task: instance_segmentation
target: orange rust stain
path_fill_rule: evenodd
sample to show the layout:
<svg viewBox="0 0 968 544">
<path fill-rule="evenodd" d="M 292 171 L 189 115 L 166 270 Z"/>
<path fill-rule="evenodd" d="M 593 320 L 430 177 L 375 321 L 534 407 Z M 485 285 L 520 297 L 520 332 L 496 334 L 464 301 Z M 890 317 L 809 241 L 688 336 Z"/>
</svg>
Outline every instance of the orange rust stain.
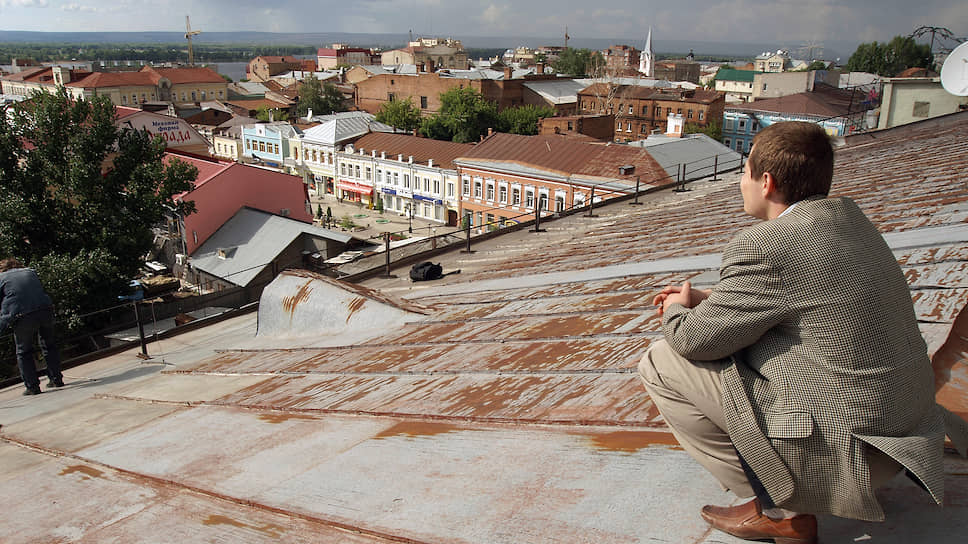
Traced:
<svg viewBox="0 0 968 544">
<path fill-rule="evenodd" d="M 283 308 L 291 315 L 293 315 L 297 305 L 307 300 L 309 294 L 312 290 L 311 285 L 312 280 L 308 280 L 303 286 L 302 285 L 295 295 L 289 296 L 283 298 Z"/>
<path fill-rule="evenodd" d="M 247 524 L 222 515 L 211 515 L 202 523 L 207 526 L 220 525 L 228 525 L 240 528 L 251 529 L 262 533 L 268 536 L 276 538 L 281 537 L 285 531 L 284 527 L 273 524 L 267 524 L 260 526 Z"/>
<path fill-rule="evenodd" d="M 270 423 L 277 424 L 290 420 L 315 420 L 316 418 L 312 416 L 303 414 L 283 413 L 265 413 L 263 414 L 259 414 L 258 418 L 263 421 Z"/>
<path fill-rule="evenodd" d="M 362 297 L 357 297 L 352 300 L 348 305 L 348 312 L 346 320 L 347 324 L 353 314 L 362 308 L 366 301 L 366 299 Z"/>
<path fill-rule="evenodd" d="M 83 475 L 81 479 L 98 478 L 104 474 L 101 470 L 85 465 L 72 465 L 62 470 L 59 474 L 62 475 L 66 475 L 74 473 L 80 473 Z"/>
<path fill-rule="evenodd" d="M 674 449 L 682 449 L 672 434 L 668 432 L 652 431 L 616 431 L 611 433 L 595 434 L 584 434 L 596 449 L 609 451 L 634 452 L 641 449 L 657 445 L 670 446 Z"/>
<path fill-rule="evenodd" d="M 461 430 L 458 426 L 450 424 L 424 421 L 402 421 L 374 436 L 375 439 L 379 439 L 404 435 L 412 437 L 421 436 L 431 436 L 453 432 Z"/>
</svg>

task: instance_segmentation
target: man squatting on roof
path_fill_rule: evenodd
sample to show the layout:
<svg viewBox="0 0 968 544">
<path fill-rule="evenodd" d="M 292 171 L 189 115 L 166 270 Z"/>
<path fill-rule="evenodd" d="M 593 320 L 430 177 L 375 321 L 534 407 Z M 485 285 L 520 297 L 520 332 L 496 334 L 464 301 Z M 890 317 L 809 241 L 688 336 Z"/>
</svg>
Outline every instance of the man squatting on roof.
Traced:
<svg viewBox="0 0 968 544">
<path fill-rule="evenodd" d="M 745 212 L 763 221 L 741 232 L 724 247 L 718 285 L 707 291 L 693 289 L 689 282 L 664 288 L 654 299 L 661 316 L 664 339 L 653 344 L 639 363 L 639 372 L 652 399 L 684 449 L 738 497 L 753 499 L 735 507 L 704 506 L 701 516 L 714 527 L 743 539 L 774 539 L 777 544 L 816 543 L 816 513 L 865 520 L 884 520 L 884 513 L 873 492 L 903 469 L 941 505 L 943 498 L 943 446 L 946 433 L 964 456 L 968 445 L 968 424 L 935 402 L 934 375 L 904 275 L 883 237 L 850 198 L 828 197 L 833 171 L 833 149 L 824 131 L 813 123 L 785 122 L 769 126 L 756 136 L 740 185 Z"/>
</svg>

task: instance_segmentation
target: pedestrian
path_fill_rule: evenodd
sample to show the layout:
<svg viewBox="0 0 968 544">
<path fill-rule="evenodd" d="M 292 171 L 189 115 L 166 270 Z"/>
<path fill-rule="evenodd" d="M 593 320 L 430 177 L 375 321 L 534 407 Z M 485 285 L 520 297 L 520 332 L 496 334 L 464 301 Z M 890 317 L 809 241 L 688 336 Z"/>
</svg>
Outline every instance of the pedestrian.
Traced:
<svg viewBox="0 0 968 544">
<path fill-rule="evenodd" d="M 60 365 L 60 358 L 54 332 L 54 315 L 52 301 L 44 289 L 36 272 L 32 269 L 26 268 L 15 258 L 0 259 L 0 334 L 9 327 L 13 330 L 18 366 L 26 389 L 23 395 L 35 395 L 41 393 L 34 360 L 34 340 L 39 336 L 40 344 L 46 364 L 48 379 L 48 387 L 60 387 L 64 385 Z"/>
<path fill-rule="evenodd" d="M 638 367 L 646 388 L 683 448 L 738 497 L 749 500 L 733 507 L 705 506 L 700 515 L 715 528 L 744 539 L 768 539 L 787 544 L 816 544 L 818 513 L 871 521 L 885 519 L 874 491 L 902 471 L 941 504 L 943 496 L 945 434 L 964 455 L 968 429 L 964 421 L 936 403 L 934 376 L 905 277 L 885 239 L 850 198 L 828 196 L 833 172 L 833 150 L 825 131 L 814 123 L 784 121 L 758 132 L 740 184 L 745 213 L 762 221 L 740 233 L 723 248 L 719 283 L 711 290 L 693 289 L 690 282 L 664 288 L 654 299 L 661 316 L 664 339 L 653 343 Z"/>
</svg>

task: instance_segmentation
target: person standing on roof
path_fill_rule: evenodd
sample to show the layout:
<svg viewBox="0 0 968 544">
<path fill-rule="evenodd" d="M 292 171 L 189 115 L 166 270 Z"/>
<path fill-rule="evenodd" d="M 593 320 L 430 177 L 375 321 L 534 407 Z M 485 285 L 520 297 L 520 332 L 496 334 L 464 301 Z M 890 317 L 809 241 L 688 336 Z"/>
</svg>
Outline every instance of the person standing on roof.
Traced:
<svg viewBox="0 0 968 544">
<path fill-rule="evenodd" d="M 18 365 L 25 387 L 24 395 L 35 395 L 41 393 L 34 360 L 34 340 L 38 335 L 46 364 L 48 379 L 48 387 L 60 387 L 64 385 L 60 365 L 60 358 L 54 334 L 54 317 L 52 301 L 44 289 L 34 269 L 26 268 L 15 258 L 0 260 L 0 333 L 5 332 L 8 327 L 13 329 Z"/>
<path fill-rule="evenodd" d="M 659 307 L 664 338 L 651 346 L 638 366 L 645 387 L 683 448 L 738 497 L 751 500 L 734 507 L 705 506 L 700 515 L 715 528 L 744 539 L 772 539 L 781 544 L 814 544 L 817 538 L 816 513 L 865 520 L 884 520 L 884 513 L 873 492 L 903 469 L 941 505 L 943 498 L 943 446 L 946 433 L 964 456 L 968 445 L 968 424 L 936 403 L 933 372 L 905 278 L 884 238 L 850 198 L 828 198 L 833 172 L 833 149 L 825 132 L 816 123 L 786 122 L 772 125 L 757 134 L 740 185 L 745 212 L 763 221 L 739 233 L 723 249 L 719 283 L 711 290 L 693 289 L 689 282 L 664 288 L 652 301 Z"/>
</svg>

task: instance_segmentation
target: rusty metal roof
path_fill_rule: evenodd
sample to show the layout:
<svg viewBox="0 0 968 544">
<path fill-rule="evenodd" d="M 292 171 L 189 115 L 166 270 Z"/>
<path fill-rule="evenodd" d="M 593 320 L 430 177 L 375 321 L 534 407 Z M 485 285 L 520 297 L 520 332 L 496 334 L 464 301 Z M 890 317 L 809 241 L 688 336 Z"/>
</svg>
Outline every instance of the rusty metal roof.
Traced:
<svg viewBox="0 0 968 544">
<path fill-rule="evenodd" d="M 378 153 L 385 152 L 387 157 L 395 159 L 397 155 L 403 155 L 404 159 L 412 155 L 415 162 L 425 164 L 430 160 L 434 160 L 434 165 L 447 169 L 454 169 L 453 160 L 468 153 L 474 145 L 468 144 L 442 141 L 405 134 L 382 133 L 374 132 L 365 135 L 354 143 L 355 149 L 363 149 L 368 154 L 374 150 Z"/>
<path fill-rule="evenodd" d="M 25 400 L 15 388 L 0 393 L 0 500 L 5 512 L 5 538 L 12 542 L 56 541 L 421 542 L 633 542 L 738 543 L 735 539 L 710 531 L 697 515 L 700 505 L 733 500 L 675 444 L 633 371 L 640 355 L 660 334 L 650 299 L 661 286 L 689 279 L 701 287 L 716 283 L 719 251 L 731 235 L 753 222 L 742 215 L 736 173 L 692 184 L 689 192 L 660 191 L 646 196 L 642 207 L 614 201 L 596 209 L 597 217 L 572 216 L 542 224 L 546 233 L 520 231 L 475 244 L 475 254 L 450 253 L 434 258 L 463 273 L 434 282 L 411 283 L 400 269 L 397 278 L 376 278 L 350 290 L 306 274 L 285 276 L 292 287 L 267 295 L 260 308 L 295 329 L 314 327 L 298 316 L 334 314 L 351 328 L 361 316 L 408 308 L 406 316 L 347 336 L 255 336 L 256 316 L 242 316 L 149 346 L 156 359 L 143 363 L 130 351 L 67 371 L 68 387 Z M 910 283 L 919 321 L 933 357 L 940 402 L 968 415 L 966 359 L 968 284 L 968 113 L 964 114 L 850 139 L 838 150 L 834 193 L 853 196 L 885 234 Z M 968 461 L 946 457 L 948 495 L 943 513 L 900 478 L 881 494 L 891 521 L 882 525 L 822 518 L 823 542 L 957 542 L 964 533 L 968 511 Z M 312 304 L 326 306 L 326 312 L 304 312 Z"/>
</svg>

